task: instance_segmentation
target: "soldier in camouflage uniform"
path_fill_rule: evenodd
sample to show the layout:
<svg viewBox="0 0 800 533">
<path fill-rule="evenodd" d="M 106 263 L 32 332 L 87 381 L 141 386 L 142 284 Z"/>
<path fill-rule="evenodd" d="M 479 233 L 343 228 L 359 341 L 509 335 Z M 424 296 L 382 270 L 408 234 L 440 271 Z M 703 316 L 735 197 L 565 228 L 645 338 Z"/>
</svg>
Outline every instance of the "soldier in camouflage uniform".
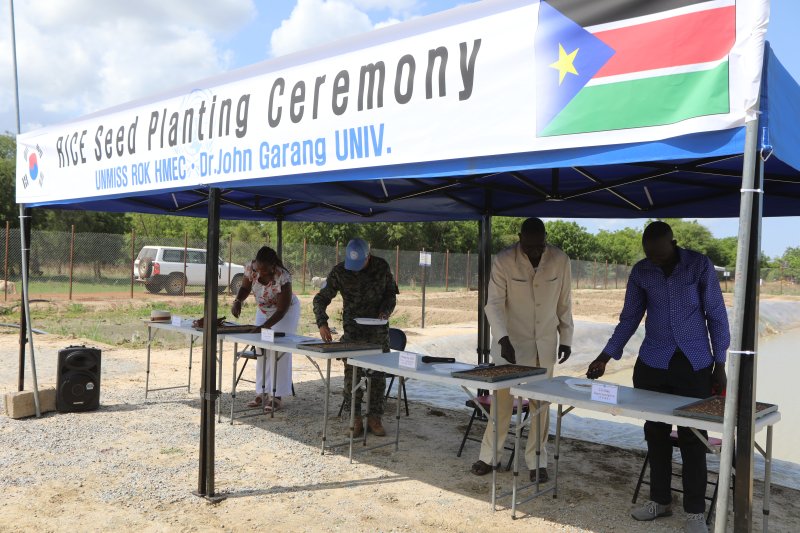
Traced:
<svg viewBox="0 0 800 533">
<path fill-rule="evenodd" d="M 385 259 L 370 255 L 368 244 L 362 239 L 353 239 L 347 245 L 344 262 L 337 264 L 327 277 L 326 284 L 313 299 L 313 309 L 316 322 L 323 340 L 328 341 L 332 338 L 328 323 L 327 307 L 337 293 L 341 293 L 343 301 L 343 318 L 344 334 L 341 340 L 345 342 L 364 342 L 380 344 L 385 352 L 389 352 L 388 337 L 388 325 L 358 325 L 354 318 L 376 318 L 387 319 L 395 307 L 398 290 L 389 266 Z M 370 389 L 368 427 L 373 434 L 380 436 L 386 435 L 381 420 L 385 404 L 384 396 L 386 384 L 384 373 L 373 373 L 370 378 Z M 344 412 L 349 412 L 353 379 L 358 384 L 365 370 L 359 367 L 354 378 L 353 366 L 345 363 L 344 394 Z M 355 436 L 360 435 L 364 431 L 360 416 L 363 390 L 359 389 L 356 396 L 355 411 L 356 415 Z"/>
</svg>

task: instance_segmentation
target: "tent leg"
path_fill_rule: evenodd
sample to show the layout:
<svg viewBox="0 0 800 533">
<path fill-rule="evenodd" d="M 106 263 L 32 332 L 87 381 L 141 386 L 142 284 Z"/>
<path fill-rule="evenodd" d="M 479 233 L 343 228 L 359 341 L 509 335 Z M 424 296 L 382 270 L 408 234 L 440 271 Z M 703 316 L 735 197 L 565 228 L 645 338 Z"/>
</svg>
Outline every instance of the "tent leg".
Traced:
<svg viewBox="0 0 800 533">
<path fill-rule="evenodd" d="M 215 406 L 220 394 L 216 387 L 217 333 L 218 289 L 217 263 L 219 256 L 219 218 L 221 193 L 219 188 L 211 188 L 208 197 L 209 207 L 207 241 L 205 301 L 203 343 L 202 372 L 200 393 L 201 397 L 201 418 L 198 479 L 198 488 L 195 494 L 215 503 L 225 498 L 215 494 L 214 464 L 215 460 Z"/>
<path fill-rule="evenodd" d="M 28 318 L 25 305 L 23 304 L 20 310 L 19 345 L 18 370 L 18 391 L 25 391 L 25 364 L 26 346 L 28 339 L 27 322 Z M 20 228 L 22 242 L 21 249 L 30 250 L 31 234 L 31 224 L 25 224 L 24 229 Z M 21 265 L 21 275 L 29 275 L 28 261 L 24 261 Z M 21 216 L 30 217 L 30 208 L 25 208 Z M 23 297 L 24 295 L 24 287 L 23 289 Z"/>
<path fill-rule="evenodd" d="M 480 307 L 480 314 L 479 318 L 482 324 L 483 332 L 481 351 L 482 363 L 490 363 L 489 359 L 491 342 L 491 333 L 489 323 L 485 311 L 485 306 L 488 300 L 488 287 L 490 278 L 491 264 L 491 242 L 492 238 L 491 219 L 491 215 L 487 214 L 482 217 L 481 223 L 483 227 L 480 255 L 480 259 L 484 274 L 482 284 L 480 288 L 480 293 L 483 299 L 483 303 Z M 491 192 L 487 192 L 489 202 L 491 202 Z"/>
<path fill-rule="evenodd" d="M 24 390 L 24 352 L 26 343 L 22 340 L 24 335 L 27 335 L 27 341 L 30 351 L 30 359 L 36 417 L 41 417 L 41 408 L 39 395 L 32 327 L 30 316 L 28 277 L 28 272 L 30 244 L 31 209 L 20 205 L 21 264 L 23 292 L 23 303 L 21 311 L 20 338 L 20 348 L 21 352 L 19 377 L 20 381 L 20 390 Z"/>
<path fill-rule="evenodd" d="M 485 314 L 485 307 L 488 295 L 488 286 L 491 262 L 491 215 L 485 213 L 479 222 L 478 265 L 478 333 L 477 352 L 479 364 L 488 363 L 490 347 L 490 331 L 488 321 Z M 487 202 L 491 201 L 489 196 Z"/>
<path fill-rule="evenodd" d="M 734 445 L 736 441 L 736 466 L 734 516 L 734 531 L 752 531 L 753 471 L 755 380 L 757 342 L 757 328 L 760 269 L 760 247 L 763 189 L 763 164 L 758 153 L 758 120 L 746 123 L 746 136 L 743 167 L 740 220 L 734 293 L 733 336 L 730 352 L 729 370 L 723 431 L 723 446 L 720 459 L 719 483 L 726 488 L 730 480 Z M 720 490 L 717 501 L 715 532 L 720 533 L 726 532 L 729 490 Z"/>
</svg>

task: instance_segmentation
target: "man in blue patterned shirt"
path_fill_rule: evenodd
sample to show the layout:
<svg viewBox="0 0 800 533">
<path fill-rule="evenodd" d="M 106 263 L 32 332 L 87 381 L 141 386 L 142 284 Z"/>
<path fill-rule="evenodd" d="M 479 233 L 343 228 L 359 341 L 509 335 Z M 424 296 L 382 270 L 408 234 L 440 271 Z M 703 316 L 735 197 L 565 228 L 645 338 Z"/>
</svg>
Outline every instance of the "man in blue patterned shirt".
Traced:
<svg viewBox="0 0 800 533">
<path fill-rule="evenodd" d="M 706 399 L 715 391 L 723 391 L 726 385 L 725 362 L 730 336 L 727 314 L 718 279 L 712 262 L 705 255 L 678 247 L 668 224 L 657 220 L 648 225 L 643 234 L 642 241 L 646 258 L 634 265 L 628 280 L 624 304 L 619 323 L 603 351 L 590 365 L 586 375 L 592 380 L 604 375 L 606 364 L 611 358 L 620 359 L 624 347 L 635 332 L 646 312 L 645 335 L 634 369 L 633 382 L 635 388 Z M 648 421 L 643 425 L 650 461 L 651 501 L 632 511 L 632 517 L 638 520 L 648 520 L 671 515 L 671 464 L 672 460 L 671 425 Z M 678 427 L 678 440 L 683 462 L 683 506 L 688 516 L 687 531 L 708 531 L 704 521 L 706 477 L 706 446 L 688 427 Z"/>
</svg>

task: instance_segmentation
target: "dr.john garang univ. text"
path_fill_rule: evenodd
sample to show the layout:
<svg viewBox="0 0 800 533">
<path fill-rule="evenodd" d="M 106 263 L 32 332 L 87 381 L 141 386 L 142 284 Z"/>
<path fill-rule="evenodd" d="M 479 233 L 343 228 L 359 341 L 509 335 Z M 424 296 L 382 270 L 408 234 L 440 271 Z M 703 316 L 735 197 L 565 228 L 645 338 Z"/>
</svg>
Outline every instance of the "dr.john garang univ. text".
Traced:
<svg viewBox="0 0 800 533">
<path fill-rule="evenodd" d="M 402 55 L 396 64 L 387 66 L 383 60 L 361 65 L 355 72 L 344 68 L 333 75 L 320 74 L 307 79 L 293 80 L 283 76 L 275 78 L 266 94 L 252 96 L 268 98 L 267 117 L 256 117 L 266 122 L 270 128 L 276 129 L 287 119 L 296 124 L 308 119 L 316 120 L 326 113 L 335 116 L 342 116 L 354 110 L 360 112 L 382 107 L 389 97 L 402 106 L 421 96 L 427 99 L 447 97 L 446 72 L 452 67 L 451 50 L 445 46 L 429 49 L 422 61 L 411 54 Z M 75 166 L 86 163 L 90 158 L 98 161 L 136 154 L 143 134 L 147 151 L 188 144 L 234 135 L 241 140 L 247 136 L 251 93 L 232 98 L 219 99 L 213 94 L 181 110 L 165 108 L 151 109 L 141 121 L 139 114 L 121 124 L 98 124 L 94 131 L 68 131 L 57 138 L 56 145 L 59 167 Z M 478 54 L 482 39 L 475 39 L 472 43 L 460 42 L 457 53 L 461 85 L 456 88 L 459 101 L 469 100 L 473 92 Z M 414 87 L 419 65 L 425 68 L 425 95 L 415 94 Z M 140 122 L 148 124 L 140 129 Z"/>
</svg>

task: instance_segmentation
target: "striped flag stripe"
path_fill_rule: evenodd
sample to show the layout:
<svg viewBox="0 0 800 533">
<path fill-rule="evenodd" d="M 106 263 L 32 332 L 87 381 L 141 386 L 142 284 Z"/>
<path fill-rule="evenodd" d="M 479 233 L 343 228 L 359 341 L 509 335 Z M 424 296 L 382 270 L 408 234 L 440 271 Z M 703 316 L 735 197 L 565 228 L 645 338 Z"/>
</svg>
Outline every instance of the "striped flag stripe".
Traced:
<svg viewBox="0 0 800 533">
<path fill-rule="evenodd" d="M 730 112 L 727 85 L 729 81 L 728 62 L 710 70 L 638 79 L 620 83 L 586 86 L 543 131 L 541 135 L 548 136 L 655 126 L 676 123 L 689 118 Z"/>
<path fill-rule="evenodd" d="M 669 67 L 640 72 L 636 72 L 603 77 L 604 78 L 594 78 L 587 82 L 586 87 L 591 86 L 605 84 L 609 84 L 640 79 L 646 77 L 664 76 L 709 70 L 714 68 L 728 61 L 727 57 L 719 60 L 706 63 L 698 63 L 673 67 Z"/>
<path fill-rule="evenodd" d="M 706 3 L 705 0 L 547 0 L 547 3 L 578 24 L 585 27 L 615 22 L 627 19 L 651 15 L 662 12 Z"/>
<path fill-rule="evenodd" d="M 595 78 L 663 68 L 715 61 L 727 55 L 735 41 L 736 10 L 734 5 L 716 9 L 700 11 L 648 23 L 595 33 L 593 34 L 611 47 L 616 52 L 604 66 L 595 74 Z"/>
</svg>

